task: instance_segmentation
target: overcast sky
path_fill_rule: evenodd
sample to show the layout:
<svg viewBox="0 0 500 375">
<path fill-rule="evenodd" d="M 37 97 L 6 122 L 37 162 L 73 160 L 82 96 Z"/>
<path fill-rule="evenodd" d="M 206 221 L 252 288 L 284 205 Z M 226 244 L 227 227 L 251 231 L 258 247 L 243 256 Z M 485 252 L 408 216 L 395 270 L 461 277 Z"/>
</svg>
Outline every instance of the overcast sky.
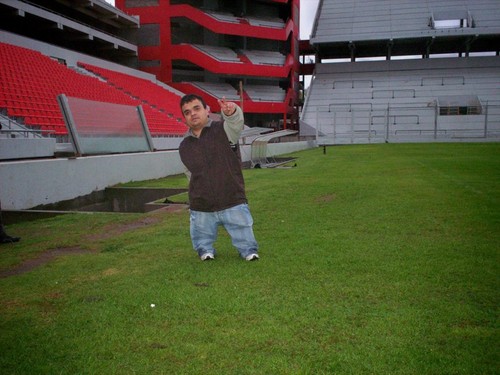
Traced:
<svg viewBox="0 0 500 375">
<path fill-rule="evenodd" d="M 300 17 L 300 39 L 304 40 L 309 38 L 311 33 L 315 15 L 319 0 L 300 0 L 300 8 L 301 12 Z M 113 5 L 115 4 L 115 0 L 104 0 Z"/>
<path fill-rule="evenodd" d="M 319 0 L 300 0 L 300 39 L 305 40 L 309 39 L 311 33 L 315 15 L 316 15 L 316 11 L 318 6 Z"/>
</svg>

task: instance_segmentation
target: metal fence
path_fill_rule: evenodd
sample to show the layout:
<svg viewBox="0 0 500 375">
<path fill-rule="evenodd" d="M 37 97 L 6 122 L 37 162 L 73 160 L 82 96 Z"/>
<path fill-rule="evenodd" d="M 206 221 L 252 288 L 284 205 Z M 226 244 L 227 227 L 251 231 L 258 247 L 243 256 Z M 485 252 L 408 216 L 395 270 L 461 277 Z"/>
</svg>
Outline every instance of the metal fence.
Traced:
<svg viewBox="0 0 500 375">
<path fill-rule="evenodd" d="M 482 109 L 480 113 L 463 115 L 446 115 L 440 114 L 439 107 L 434 103 L 427 106 L 396 106 L 376 107 L 371 103 L 341 104 L 333 104 L 316 108 L 316 138 L 318 145 L 337 144 L 419 142 L 452 141 L 479 141 L 483 140 L 500 141 L 500 102 L 488 102 L 482 104 Z"/>
</svg>

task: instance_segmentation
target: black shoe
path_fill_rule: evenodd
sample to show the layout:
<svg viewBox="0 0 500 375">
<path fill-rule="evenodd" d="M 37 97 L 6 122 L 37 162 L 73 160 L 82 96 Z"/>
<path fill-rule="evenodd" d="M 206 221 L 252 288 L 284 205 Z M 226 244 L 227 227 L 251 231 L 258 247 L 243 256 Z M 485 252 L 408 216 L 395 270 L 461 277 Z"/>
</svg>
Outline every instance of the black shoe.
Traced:
<svg viewBox="0 0 500 375">
<path fill-rule="evenodd" d="M 8 235 L 5 234 L 0 237 L 0 243 L 2 244 L 18 242 L 20 241 L 20 237 L 12 237 Z"/>
</svg>

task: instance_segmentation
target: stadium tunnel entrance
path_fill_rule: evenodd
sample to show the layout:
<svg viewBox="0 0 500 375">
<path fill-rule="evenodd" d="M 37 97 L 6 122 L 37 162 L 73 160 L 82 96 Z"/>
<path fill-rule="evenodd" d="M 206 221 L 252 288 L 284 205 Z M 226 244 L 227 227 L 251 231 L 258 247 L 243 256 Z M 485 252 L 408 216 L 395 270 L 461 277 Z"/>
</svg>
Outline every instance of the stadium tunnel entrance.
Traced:
<svg viewBox="0 0 500 375">
<path fill-rule="evenodd" d="M 94 192 L 90 194 L 72 199 L 50 204 L 37 206 L 28 210 L 4 210 L 2 213 L 8 223 L 12 223 L 39 219 L 63 214 L 79 212 L 103 212 L 126 213 L 145 213 L 161 209 L 181 209 L 188 206 L 187 188 L 154 188 L 132 187 L 110 187 L 103 190 Z"/>
</svg>

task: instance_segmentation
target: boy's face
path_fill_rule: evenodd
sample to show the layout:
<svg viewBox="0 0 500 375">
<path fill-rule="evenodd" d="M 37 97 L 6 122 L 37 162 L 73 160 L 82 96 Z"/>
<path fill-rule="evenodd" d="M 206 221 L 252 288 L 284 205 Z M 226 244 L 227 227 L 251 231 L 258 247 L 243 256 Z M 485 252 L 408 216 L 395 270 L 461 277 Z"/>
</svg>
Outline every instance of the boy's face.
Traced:
<svg viewBox="0 0 500 375">
<path fill-rule="evenodd" d="M 200 132 L 203 127 L 208 123 L 208 118 L 209 112 L 207 108 L 204 108 L 202 103 L 197 99 L 184 104 L 181 109 L 187 124 L 195 133 Z"/>
</svg>

